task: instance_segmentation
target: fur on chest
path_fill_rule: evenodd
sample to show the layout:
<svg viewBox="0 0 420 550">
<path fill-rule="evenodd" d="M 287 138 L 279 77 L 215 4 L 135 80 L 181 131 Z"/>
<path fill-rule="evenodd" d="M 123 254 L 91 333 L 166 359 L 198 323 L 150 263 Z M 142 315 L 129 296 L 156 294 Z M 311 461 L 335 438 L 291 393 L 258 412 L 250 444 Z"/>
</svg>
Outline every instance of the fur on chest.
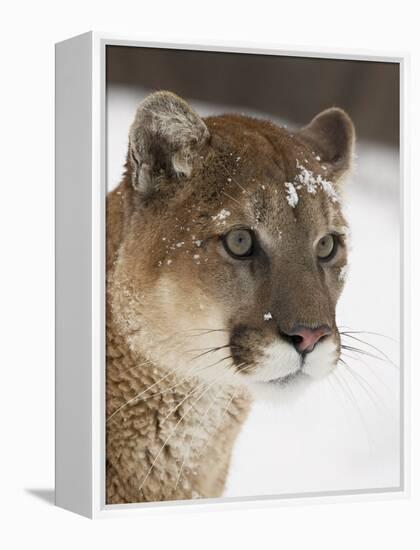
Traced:
<svg viewBox="0 0 420 550">
<path fill-rule="evenodd" d="M 192 498 L 205 495 L 204 482 L 214 486 L 216 481 L 209 481 L 210 472 L 218 470 L 215 465 L 226 464 L 229 459 L 235 436 L 247 412 L 248 402 L 238 392 L 238 388 L 222 385 L 210 385 L 196 378 L 186 379 L 158 369 L 150 364 L 117 352 L 118 346 L 109 347 L 107 362 L 107 476 L 108 494 L 118 493 L 115 502 Z"/>
</svg>

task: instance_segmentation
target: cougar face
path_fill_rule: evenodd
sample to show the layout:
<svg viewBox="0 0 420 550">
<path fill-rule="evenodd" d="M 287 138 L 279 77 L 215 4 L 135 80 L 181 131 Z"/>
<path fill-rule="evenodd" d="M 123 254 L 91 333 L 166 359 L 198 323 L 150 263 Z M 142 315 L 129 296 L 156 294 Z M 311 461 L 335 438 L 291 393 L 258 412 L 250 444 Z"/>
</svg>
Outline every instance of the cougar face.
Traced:
<svg viewBox="0 0 420 550">
<path fill-rule="evenodd" d="M 347 226 L 341 210 L 342 177 L 349 169 L 354 139 L 353 125 L 346 114 L 337 108 L 324 111 L 301 131 L 293 133 L 267 122 L 234 115 L 202 119 L 181 99 L 167 92 L 152 94 L 140 107 L 131 129 L 125 182 L 114 193 L 119 193 L 123 218 L 120 223 L 119 248 L 108 245 L 108 287 L 113 315 L 133 352 L 141 354 L 163 368 L 219 384 L 234 384 L 277 397 L 282 389 L 328 374 L 336 365 L 340 351 L 340 341 L 335 318 L 336 305 L 344 284 Z"/>
</svg>

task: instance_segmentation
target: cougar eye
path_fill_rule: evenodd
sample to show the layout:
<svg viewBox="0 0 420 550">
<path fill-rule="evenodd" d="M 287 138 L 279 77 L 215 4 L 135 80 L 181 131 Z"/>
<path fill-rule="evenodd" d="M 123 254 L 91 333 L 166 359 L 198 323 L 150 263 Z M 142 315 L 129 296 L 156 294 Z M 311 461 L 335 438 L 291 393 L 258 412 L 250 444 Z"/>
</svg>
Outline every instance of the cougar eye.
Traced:
<svg viewBox="0 0 420 550">
<path fill-rule="evenodd" d="M 316 248 L 317 255 L 319 260 L 324 261 L 328 261 L 332 259 L 335 255 L 337 247 L 337 240 L 336 236 L 332 234 L 328 234 L 321 238 L 318 242 Z"/>
<path fill-rule="evenodd" d="M 234 229 L 223 237 L 223 243 L 226 250 L 230 255 L 236 258 L 241 258 L 248 257 L 252 255 L 254 242 L 253 235 L 251 231 L 246 229 Z"/>
</svg>

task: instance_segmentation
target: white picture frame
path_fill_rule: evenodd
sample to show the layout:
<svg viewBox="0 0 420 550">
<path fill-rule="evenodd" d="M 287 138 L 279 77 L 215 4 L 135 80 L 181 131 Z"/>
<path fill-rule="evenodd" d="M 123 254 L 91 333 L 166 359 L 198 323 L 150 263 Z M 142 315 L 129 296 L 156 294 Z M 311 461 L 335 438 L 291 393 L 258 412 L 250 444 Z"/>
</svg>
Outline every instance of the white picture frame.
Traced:
<svg viewBox="0 0 420 550">
<path fill-rule="evenodd" d="M 56 505 L 91 518 L 98 518 L 124 514 L 160 513 L 163 509 L 180 510 L 210 510 L 216 507 L 237 508 L 299 503 L 301 498 L 308 502 L 400 498 L 409 494 L 409 373 L 408 340 L 409 304 L 408 259 L 409 195 L 407 131 L 407 83 L 408 57 L 404 54 L 392 55 L 367 52 L 310 51 L 278 45 L 262 45 L 227 43 L 190 44 L 149 42 L 102 33 L 90 32 L 56 44 L 56 489 Z M 372 490 L 272 496 L 116 505 L 105 505 L 105 222 L 106 166 L 105 56 L 107 45 L 245 53 L 375 61 L 398 63 L 400 67 L 400 92 L 401 246 L 401 337 L 400 341 L 401 373 L 401 485 L 396 489 Z"/>
</svg>

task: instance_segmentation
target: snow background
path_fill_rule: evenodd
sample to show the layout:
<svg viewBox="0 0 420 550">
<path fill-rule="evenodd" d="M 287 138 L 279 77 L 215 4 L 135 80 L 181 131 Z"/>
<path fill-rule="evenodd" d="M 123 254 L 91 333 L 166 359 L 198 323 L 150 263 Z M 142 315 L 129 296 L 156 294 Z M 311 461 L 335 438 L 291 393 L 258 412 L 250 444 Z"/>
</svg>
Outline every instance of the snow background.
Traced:
<svg viewBox="0 0 420 550">
<path fill-rule="evenodd" d="M 399 347 L 400 303 L 399 154 L 397 149 L 367 142 L 358 142 L 354 170 L 347 184 L 345 208 L 352 234 L 352 247 L 346 286 L 337 308 L 338 325 L 382 334 L 387 336 L 354 334 L 381 349 L 395 365 L 367 356 L 358 359 L 346 357 L 353 374 L 340 365 L 336 376 L 314 383 L 300 398 L 286 406 L 256 402 L 236 442 L 225 494 L 230 497 L 398 487 L 400 483 L 400 454 Z M 150 90 L 110 84 L 107 88 L 107 183 L 109 191 L 119 183 L 126 154 L 128 130 L 138 104 Z M 231 107 L 200 102 L 186 98 L 201 116 L 233 111 Z M 236 111 L 284 123 L 268 114 L 238 107 Z M 360 346 L 377 355 L 376 351 L 349 339 L 347 344 Z"/>
</svg>

